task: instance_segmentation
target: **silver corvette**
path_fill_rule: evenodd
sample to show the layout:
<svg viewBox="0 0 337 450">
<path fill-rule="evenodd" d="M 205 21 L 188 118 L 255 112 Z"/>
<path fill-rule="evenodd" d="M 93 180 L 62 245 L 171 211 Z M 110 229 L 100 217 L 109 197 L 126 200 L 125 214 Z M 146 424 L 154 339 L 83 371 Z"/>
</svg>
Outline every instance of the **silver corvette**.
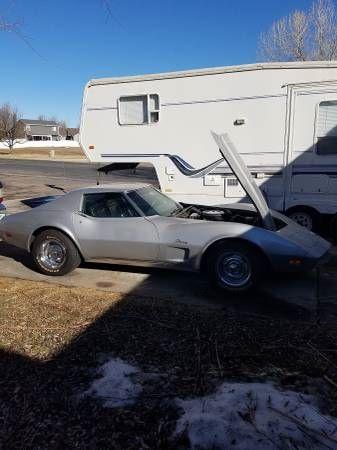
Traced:
<svg viewBox="0 0 337 450">
<path fill-rule="evenodd" d="M 57 276 L 66 274 L 77 268 L 82 261 L 113 262 L 156 266 L 205 272 L 213 283 L 224 290 L 243 292 L 254 286 L 270 271 L 302 271 L 312 269 L 327 253 L 331 245 L 320 237 L 301 227 L 286 217 L 269 209 L 262 194 L 226 135 L 214 135 L 220 151 L 254 204 L 234 204 L 217 207 L 183 204 L 178 203 L 151 186 L 134 184 L 91 187 L 70 192 L 32 210 L 3 217 L 0 221 L 0 235 L 3 240 L 30 252 L 38 270 L 44 274 Z"/>
</svg>

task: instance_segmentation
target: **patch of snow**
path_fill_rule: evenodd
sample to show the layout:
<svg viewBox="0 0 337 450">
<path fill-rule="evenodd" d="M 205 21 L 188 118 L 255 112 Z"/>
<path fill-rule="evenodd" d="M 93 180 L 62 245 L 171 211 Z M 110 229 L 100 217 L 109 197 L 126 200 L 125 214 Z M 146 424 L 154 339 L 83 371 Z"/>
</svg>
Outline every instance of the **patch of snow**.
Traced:
<svg viewBox="0 0 337 450">
<path fill-rule="evenodd" d="M 337 419 L 320 413 L 312 396 L 300 394 L 292 391 L 281 391 L 269 383 L 223 383 L 214 394 L 200 398 L 184 400 L 178 399 L 177 404 L 185 411 L 177 423 L 176 430 L 177 434 L 186 432 L 190 442 L 191 448 L 195 450 L 208 449 L 226 450 L 230 449 L 245 450 L 298 449 L 298 450 L 309 449 L 321 450 L 326 449 L 337 449 Z"/>
<path fill-rule="evenodd" d="M 88 390 L 83 394 L 85 395 L 98 397 L 104 400 L 104 407 L 121 407 L 133 404 L 136 400 L 141 391 L 141 386 L 132 380 L 132 375 L 139 373 L 139 369 L 123 361 L 119 358 L 118 358 L 108 360 L 99 370 L 99 372 L 102 376 L 94 381 Z"/>
<path fill-rule="evenodd" d="M 74 140 L 73 141 L 69 140 L 51 141 L 53 140 L 47 141 L 29 141 L 24 139 L 16 142 L 13 149 L 36 148 L 80 148 L 79 142 Z M 0 141 L 0 149 L 7 149 L 8 151 L 8 146 L 4 143 Z"/>
</svg>

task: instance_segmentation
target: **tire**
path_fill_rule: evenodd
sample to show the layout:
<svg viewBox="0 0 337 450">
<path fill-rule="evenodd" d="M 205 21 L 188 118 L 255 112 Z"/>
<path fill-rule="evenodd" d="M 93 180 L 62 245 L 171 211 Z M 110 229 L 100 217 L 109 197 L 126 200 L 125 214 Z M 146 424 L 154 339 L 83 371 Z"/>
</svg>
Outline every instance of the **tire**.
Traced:
<svg viewBox="0 0 337 450">
<path fill-rule="evenodd" d="M 81 257 L 78 250 L 72 241 L 66 235 L 59 231 L 52 229 L 46 230 L 37 235 L 33 243 L 31 251 L 35 265 L 38 271 L 46 275 L 55 276 L 62 276 L 76 269 L 81 264 Z"/>
<path fill-rule="evenodd" d="M 295 222 L 302 226 L 311 231 L 318 232 L 320 229 L 320 214 L 316 211 L 314 209 L 301 207 L 291 209 L 287 212 L 287 216 Z"/>
<path fill-rule="evenodd" d="M 263 254 L 253 248 L 248 244 L 232 241 L 227 243 L 222 243 L 212 250 L 207 260 L 207 270 L 209 279 L 212 284 L 224 291 L 242 293 L 246 292 L 256 287 L 259 283 L 263 275 L 266 274 L 268 268 L 266 259 Z"/>
<path fill-rule="evenodd" d="M 330 234 L 336 244 L 337 240 L 337 214 L 336 214 L 331 218 L 330 222 L 329 227 Z"/>
</svg>

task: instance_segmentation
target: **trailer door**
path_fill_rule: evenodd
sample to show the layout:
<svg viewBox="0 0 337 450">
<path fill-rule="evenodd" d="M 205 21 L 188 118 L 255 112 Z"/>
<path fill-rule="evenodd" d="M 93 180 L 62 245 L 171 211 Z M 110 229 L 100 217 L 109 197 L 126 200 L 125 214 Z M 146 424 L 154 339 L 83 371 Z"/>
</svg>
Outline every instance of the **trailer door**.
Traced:
<svg viewBox="0 0 337 450">
<path fill-rule="evenodd" d="M 336 198 L 337 188 L 337 82 L 330 83 L 315 83 L 310 85 L 294 86 L 289 89 L 289 102 L 287 142 L 285 156 L 285 191 L 284 210 L 300 205 L 309 206 L 321 213 L 329 213 L 336 212 L 337 204 Z"/>
</svg>

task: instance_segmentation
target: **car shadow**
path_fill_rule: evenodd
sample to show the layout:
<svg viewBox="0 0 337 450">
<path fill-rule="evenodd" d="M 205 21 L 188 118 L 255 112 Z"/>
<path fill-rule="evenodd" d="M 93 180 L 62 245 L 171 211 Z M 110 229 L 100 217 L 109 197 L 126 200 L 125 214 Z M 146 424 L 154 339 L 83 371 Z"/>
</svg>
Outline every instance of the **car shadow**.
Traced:
<svg viewBox="0 0 337 450">
<path fill-rule="evenodd" d="M 35 270 L 33 262 L 31 256 L 28 252 L 24 250 L 4 242 L 0 242 L 0 261 L 4 259 L 5 258 L 9 258 L 15 261 L 26 268 L 31 270 Z"/>
<path fill-rule="evenodd" d="M 198 290 L 205 286 L 208 297 L 222 306 L 215 311 L 209 308 L 159 302 L 158 308 L 154 307 L 155 297 L 142 298 L 137 295 L 137 288 L 131 291 L 93 320 L 86 323 L 72 339 L 44 360 L 29 356 L 29 349 L 20 353 L 0 347 L 0 401 L 1 405 L 0 442 L 5 450 L 46 448 L 50 449 L 71 448 L 138 448 L 155 448 L 165 450 L 178 448 L 174 441 L 165 441 L 164 433 L 172 435 L 178 410 L 165 401 L 165 396 L 187 396 L 204 393 L 207 375 L 220 366 L 222 376 L 244 376 L 252 366 L 258 372 L 281 366 L 289 355 L 295 362 L 289 363 L 294 370 L 307 364 L 307 360 L 298 364 L 298 350 L 306 341 L 308 333 L 300 330 L 315 327 L 315 322 L 309 322 L 305 310 L 289 303 L 268 297 L 259 291 L 243 296 L 223 296 L 214 291 L 195 275 L 144 268 L 143 273 L 148 275 L 146 282 L 155 291 L 158 283 L 185 283 L 185 289 L 189 290 L 192 283 Z M 97 367 L 113 356 L 140 366 L 151 372 L 155 366 L 170 376 L 158 385 L 151 380 L 151 385 L 137 404 L 122 408 L 104 408 L 99 400 L 82 396 L 95 376 Z M 135 267 L 85 264 L 82 269 L 87 277 L 100 266 L 105 270 L 135 273 Z M 0 255 L 8 254 L 11 248 L 0 245 Z M 30 333 L 29 316 L 27 318 L 25 333 Z M 203 379 L 200 383 L 197 373 L 201 366 Z M 57 314 L 57 310 L 52 309 L 51 314 Z M 293 323 L 298 319 L 301 326 Z M 15 257 L 20 261 L 19 251 Z M 199 351 L 200 367 L 197 363 Z"/>
<path fill-rule="evenodd" d="M 23 348 L 21 354 L 0 342 L 0 402 L 1 406 L 0 437 L 1 447 L 7 450 L 18 449 L 109 448 L 156 448 L 160 450 L 187 448 L 166 439 L 167 434 L 172 437 L 178 410 L 164 397 L 200 395 L 213 387 L 210 374 L 215 372 L 217 377 L 247 376 L 247 370 L 264 373 L 269 370 L 275 375 L 278 367 L 290 367 L 293 371 L 302 370 L 318 359 L 316 354 L 308 363 L 309 355 L 301 350 L 307 341 L 310 329 L 317 329 L 315 318 L 306 308 L 273 297 L 260 290 L 242 296 L 219 293 L 197 274 L 151 268 L 143 268 L 118 265 L 85 263 L 76 272 L 79 286 L 82 278 L 92 278 L 99 271 L 129 275 L 142 273 L 147 276 L 138 285 L 78 330 L 69 341 L 44 359 L 28 356 L 30 348 Z M 110 357 L 120 358 L 151 372 L 156 369 L 169 376 L 159 383 L 152 382 L 144 386 L 145 394 L 136 405 L 123 408 L 104 408 L 99 400 L 82 396 L 96 375 L 96 368 Z M 12 259 L 31 270 L 31 261 L 29 253 L 0 242 L 0 259 Z M 169 302 L 155 296 L 159 289 L 170 291 Z M 274 281 L 295 284 L 297 277 L 278 277 Z M 32 331 L 28 316 L 21 332 L 29 335 Z M 57 316 L 59 310 L 49 301 L 50 314 Z M 42 322 L 41 331 L 48 340 L 50 333 Z M 316 366 L 315 376 L 321 376 L 327 372 L 323 365 L 320 374 Z M 327 348 L 333 348 L 333 341 L 328 341 Z M 106 284 L 98 287 L 109 290 L 110 286 Z M 96 296 L 96 290 L 89 295 Z"/>
<path fill-rule="evenodd" d="M 268 281 L 271 288 L 265 290 L 263 286 L 246 294 L 230 293 L 225 293 L 211 286 L 205 277 L 199 274 L 177 270 L 104 263 L 97 263 L 85 262 L 80 265 L 80 268 L 70 274 L 63 277 L 57 277 L 57 282 L 62 285 L 64 281 L 70 281 L 70 285 L 81 286 L 81 280 L 93 279 L 91 288 L 106 290 L 115 290 L 119 291 L 118 280 L 122 278 L 128 283 L 128 276 L 146 275 L 132 289 L 133 294 L 142 297 L 150 296 L 165 299 L 170 302 L 176 302 L 188 305 L 205 305 L 211 308 L 226 309 L 232 313 L 243 313 L 282 318 L 293 320 L 308 320 L 313 316 L 312 308 L 308 308 L 305 302 L 300 305 L 291 301 L 292 295 L 292 289 L 296 289 L 296 282 L 299 277 L 287 275 L 275 275 Z M 28 252 L 1 241 L 0 246 L 0 261 L 7 258 L 13 260 L 30 271 L 36 272 L 31 256 Z M 283 299 L 273 294 L 279 284 L 287 285 L 287 289 Z M 109 278 L 109 273 L 118 275 L 113 278 Z M 43 276 L 39 275 L 39 281 L 43 281 Z M 29 273 L 22 277 L 29 278 Z M 277 287 L 273 290 L 273 283 Z M 129 282 L 132 283 L 132 276 Z"/>
</svg>

